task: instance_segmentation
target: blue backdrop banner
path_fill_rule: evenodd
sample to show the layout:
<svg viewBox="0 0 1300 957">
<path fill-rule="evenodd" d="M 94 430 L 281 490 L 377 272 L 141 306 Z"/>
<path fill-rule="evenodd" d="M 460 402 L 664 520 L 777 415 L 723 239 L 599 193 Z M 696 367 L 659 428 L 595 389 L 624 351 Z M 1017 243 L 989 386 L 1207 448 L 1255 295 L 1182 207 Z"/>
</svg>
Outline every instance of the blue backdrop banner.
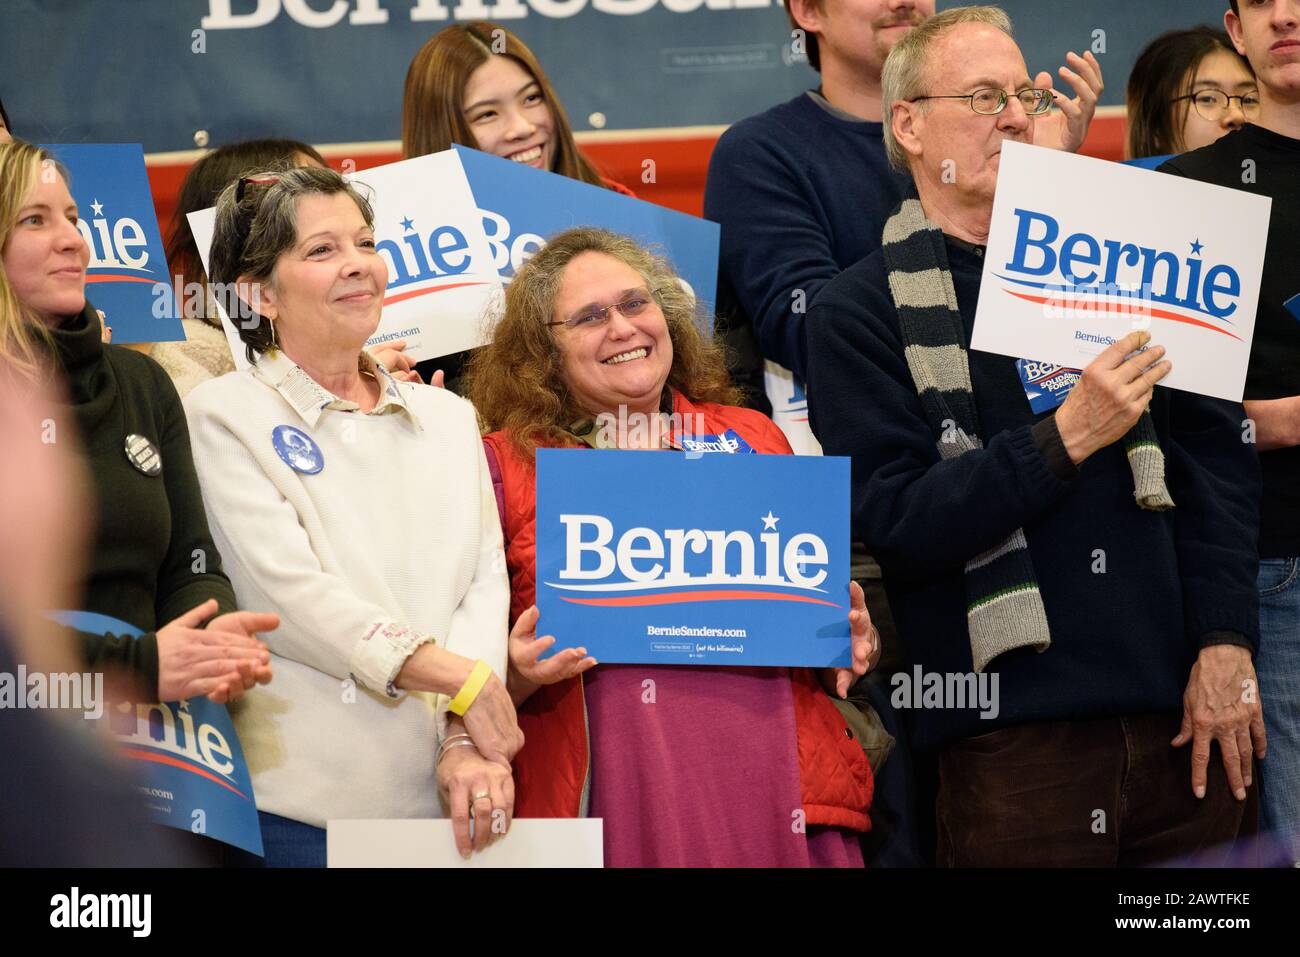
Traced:
<svg viewBox="0 0 1300 957">
<path fill-rule="evenodd" d="M 556 636 L 555 650 L 582 645 L 598 662 L 747 666 L 848 666 L 850 661 L 849 596 L 849 459 L 756 454 L 736 435 L 695 436 L 695 452 L 729 452 L 733 454 L 538 449 L 537 457 L 537 603 L 541 614 L 537 633 Z"/>
<path fill-rule="evenodd" d="M 185 338 L 174 299 L 141 146 L 137 144 L 74 144 L 47 146 L 69 171 L 70 189 L 79 211 L 78 228 L 90 249 L 86 295 L 113 329 L 113 342 L 118 344 L 180 340 Z"/>
<path fill-rule="evenodd" d="M 226 707 L 202 697 L 180 702 L 130 705 L 125 711 L 116 706 L 105 716 L 121 753 L 132 763 L 149 817 L 158 824 L 205 835 L 260 856 L 263 852 L 259 825 L 250 776 L 238 737 Z M 49 616 L 66 626 L 88 632 L 139 636 L 140 630 L 116 618 L 85 611 L 59 611 Z"/>
<path fill-rule="evenodd" d="M 432 35 L 455 21 L 493 20 L 516 32 L 534 51 L 553 82 L 575 131 L 624 131 L 729 124 L 817 86 L 819 80 L 795 39 L 780 0 L 339 0 L 5 0 L 0 6 L 0 64 L 5 64 L 3 98 L 17 134 L 28 140 L 73 141 L 140 140 L 148 152 L 186 150 L 260 136 L 283 136 L 325 145 L 398 140 L 404 79 L 412 57 Z M 1122 104 L 1129 70 L 1139 51 L 1162 31 L 1204 23 L 1221 24 L 1228 0 L 1085 0 L 1069 3 L 1004 0 L 1031 73 L 1050 70 L 1058 86 L 1070 90 L 1056 73 L 1067 51 L 1094 50 L 1105 72 L 1104 104 Z M 960 0 L 939 0 L 938 9 L 959 5 Z"/>
</svg>

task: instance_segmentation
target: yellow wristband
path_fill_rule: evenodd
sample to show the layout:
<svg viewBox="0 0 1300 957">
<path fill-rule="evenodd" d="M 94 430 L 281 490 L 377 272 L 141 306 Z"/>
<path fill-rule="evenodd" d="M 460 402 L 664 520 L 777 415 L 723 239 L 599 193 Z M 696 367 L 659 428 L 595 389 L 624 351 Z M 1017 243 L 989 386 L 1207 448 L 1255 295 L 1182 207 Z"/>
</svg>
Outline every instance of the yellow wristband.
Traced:
<svg viewBox="0 0 1300 957">
<path fill-rule="evenodd" d="M 449 710 L 459 716 L 463 716 L 472 705 L 492 673 L 490 666 L 482 660 L 477 660 L 469 677 L 449 704 Z"/>
</svg>

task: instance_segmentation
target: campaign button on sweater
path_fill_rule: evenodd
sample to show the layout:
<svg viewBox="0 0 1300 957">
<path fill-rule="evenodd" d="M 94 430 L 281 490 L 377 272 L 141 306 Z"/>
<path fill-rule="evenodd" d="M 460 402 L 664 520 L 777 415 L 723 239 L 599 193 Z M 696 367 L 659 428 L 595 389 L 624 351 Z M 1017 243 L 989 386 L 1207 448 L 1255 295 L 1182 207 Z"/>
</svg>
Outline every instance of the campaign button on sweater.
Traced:
<svg viewBox="0 0 1300 957">
<path fill-rule="evenodd" d="M 136 469 L 145 475 L 153 477 L 159 475 L 162 468 L 159 450 L 148 438 L 133 432 L 126 437 L 124 445 L 124 450 L 129 460 Z"/>
<path fill-rule="evenodd" d="M 288 425 L 279 425 L 272 430 L 272 443 L 279 457 L 296 472 L 312 475 L 321 472 L 324 466 L 323 452 L 310 436 L 300 430 Z"/>
</svg>

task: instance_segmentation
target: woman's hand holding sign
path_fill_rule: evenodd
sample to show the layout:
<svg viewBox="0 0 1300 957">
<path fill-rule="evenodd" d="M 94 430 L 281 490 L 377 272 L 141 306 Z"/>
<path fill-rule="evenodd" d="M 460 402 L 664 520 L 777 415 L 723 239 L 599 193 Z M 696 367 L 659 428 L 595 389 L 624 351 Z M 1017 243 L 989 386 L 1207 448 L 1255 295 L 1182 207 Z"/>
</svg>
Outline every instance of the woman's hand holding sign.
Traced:
<svg viewBox="0 0 1300 957">
<path fill-rule="evenodd" d="M 856 582 L 850 582 L 851 609 L 849 617 L 851 628 L 851 668 L 828 668 L 819 670 L 819 676 L 826 691 L 842 699 L 846 698 L 849 690 L 857 679 L 875 667 L 880 658 L 881 646 L 879 633 L 872 623 L 862 587 Z"/>
<path fill-rule="evenodd" d="M 587 655 L 583 647 L 563 649 L 544 661 L 537 659 L 557 642 L 554 636 L 537 637 L 535 633 L 539 612 L 535 604 L 524 611 L 516 622 L 509 637 L 509 667 L 508 684 L 511 696 L 517 707 L 542 685 L 555 683 L 581 674 L 597 664 L 596 659 Z"/>
<path fill-rule="evenodd" d="M 1166 354 L 1163 346 L 1152 346 L 1139 353 L 1150 341 L 1150 333 L 1138 330 L 1114 343 L 1083 369 L 1078 382 L 1055 415 L 1056 424 L 1066 451 L 1074 465 L 1080 464 L 1092 454 L 1118 440 L 1131 429 L 1148 406 L 1154 388 L 1172 369 L 1171 361 L 1161 359 Z"/>
</svg>

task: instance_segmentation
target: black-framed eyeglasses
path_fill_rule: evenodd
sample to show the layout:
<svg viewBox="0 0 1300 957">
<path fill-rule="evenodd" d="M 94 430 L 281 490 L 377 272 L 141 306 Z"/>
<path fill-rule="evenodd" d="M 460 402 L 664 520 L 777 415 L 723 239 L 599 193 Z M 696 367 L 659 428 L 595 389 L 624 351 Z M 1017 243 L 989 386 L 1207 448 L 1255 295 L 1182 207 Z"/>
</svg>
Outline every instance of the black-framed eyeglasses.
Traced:
<svg viewBox="0 0 1300 957">
<path fill-rule="evenodd" d="M 1048 113 L 1053 103 L 1055 94 L 1049 89 L 1024 89 L 1012 94 L 1000 89 L 983 88 L 966 95 L 923 96 L 912 98 L 909 102 L 938 99 L 966 100 L 975 113 L 983 115 L 995 115 L 1002 112 L 1013 95 L 1018 99 L 1028 115 L 1034 116 Z"/>
<path fill-rule="evenodd" d="M 1248 120 L 1259 116 L 1260 105 L 1259 90 L 1252 90 L 1240 95 L 1230 95 L 1221 90 L 1207 89 L 1174 98 L 1171 102 L 1190 100 L 1197 113 L 1204 119 L 1210 122 L 1220 122 L 1229 111 L 1233 100 L 1238 101 L 1241 112 Z"/>
<path fill-rule="evenodd" d="M 642 315 L 655 301 L 653 294 L 644 287 L 627 293 L 619 302 L 601 307 L 592 307 L 563 320 L 546 322 L 548 326 L 562 325 L 571 330 L 586 330 L 600 328 L 609 321 L 611 310 L 616 310 L 624 317 L 630 319 Z"/>
</svg>

